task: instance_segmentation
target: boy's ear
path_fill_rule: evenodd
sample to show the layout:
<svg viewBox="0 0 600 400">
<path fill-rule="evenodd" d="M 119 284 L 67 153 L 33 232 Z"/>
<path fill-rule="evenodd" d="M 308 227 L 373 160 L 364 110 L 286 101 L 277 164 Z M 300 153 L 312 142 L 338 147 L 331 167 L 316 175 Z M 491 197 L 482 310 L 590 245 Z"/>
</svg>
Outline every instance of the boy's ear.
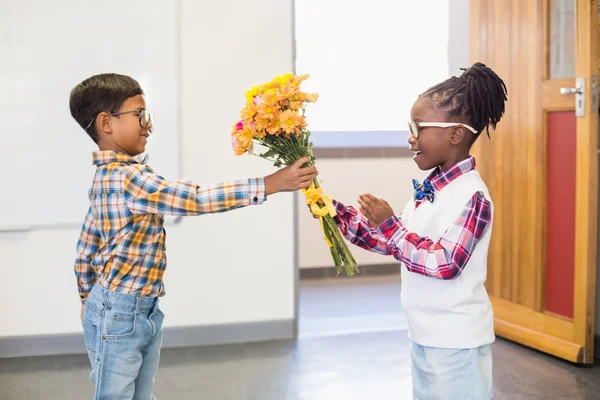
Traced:
<svg viewBox="0 0 600 400">
<path fill-rule="evenodd" d="M 108 113 L 104 112 L 103 112 L 98 115 L 96 122 L 97 126 L 96 124 L 97 131 L 98 133 L 102 132 L 107 134 L 111 134 L 112 132 L 112 124 L 111 117 Z"/>
<path fill-rule="evenodd" d="M 467 129 L 461 126 L 455 126 L 454 128 L 453 126 L 450 136 L 450 143 L 453 145 L 457 145 L 461 143 L 466 140 L 467 135 L 466 134 Z"/>
</svg>

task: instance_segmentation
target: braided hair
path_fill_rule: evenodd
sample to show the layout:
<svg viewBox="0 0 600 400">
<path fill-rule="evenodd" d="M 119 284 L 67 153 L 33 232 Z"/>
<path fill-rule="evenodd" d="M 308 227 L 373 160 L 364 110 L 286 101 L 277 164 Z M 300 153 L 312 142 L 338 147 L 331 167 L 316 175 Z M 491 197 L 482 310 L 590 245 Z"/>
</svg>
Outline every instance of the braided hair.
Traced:
<svg viewBox="0 0 600 400">
<path fill-rule="evenodd" d="M 452 77 L 443 82 L 432 87 L 420 96 L 431 101 L 440 109 L 446 113 L 449 120 L 461 119 L 463 123 L 468 123 L 478 132 L 473 141 L 475 141 L 481 132 L 485 129 L 488 137 L 490 137 L 489 128 L 495 129 L 505 111 L 505 103 L 507 99 L 507 89 L 505 83 L 492 69 L 481 63 L 477 62 L 467 69 L 461 68 L 464 72 L 460 77 Z"/>
</svg>

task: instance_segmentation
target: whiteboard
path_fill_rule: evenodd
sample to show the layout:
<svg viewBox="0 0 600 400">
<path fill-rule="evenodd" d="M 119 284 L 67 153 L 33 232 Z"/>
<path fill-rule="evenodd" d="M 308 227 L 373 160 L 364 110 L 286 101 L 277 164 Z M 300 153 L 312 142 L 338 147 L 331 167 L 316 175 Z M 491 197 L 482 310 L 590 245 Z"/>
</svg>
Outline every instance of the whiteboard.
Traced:
<svg viewBox="0 0 600 400">
<path fill-rule="evenodd" d="M 166 179 L 179 179 L 179 124 L 178 1 L 144 0 L 105 0 L 100 2 L 68 0 L 0 0 L 0 230 L 81 226 L 89 204 L 87 194 L 96 168 L 92 164 L 92 152 L 98 148 L 69 113 L 69 92 L 81 81 L 95 74 L 113 72 L 133 76 L 145 91 L 148 108 L 155 116 L 154 132 L 147 146 L 150 164 Z"/>
</svg>

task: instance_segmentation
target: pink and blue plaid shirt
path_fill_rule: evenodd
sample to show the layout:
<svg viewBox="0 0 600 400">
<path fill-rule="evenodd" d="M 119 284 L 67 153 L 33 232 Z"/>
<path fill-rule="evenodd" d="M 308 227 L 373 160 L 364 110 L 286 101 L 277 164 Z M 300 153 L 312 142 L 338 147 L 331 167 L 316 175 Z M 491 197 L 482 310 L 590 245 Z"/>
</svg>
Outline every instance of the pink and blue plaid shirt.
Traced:
<svg viewBox="0 0 600 400">
<path fill-rule="evenodd" d="M 390 255 L 404 264 L 410 272 L 445 280 L 455 279 L 460 275 L 468 261 L 477 243 L 483 235 L 491 219 L 491 203 L 478 191 L 465 206 L 460 215 L 441 238 L 435 242 L 427 237 L 422 237 L 406 229 L 402 223 L 400 216 L 392 216 L 376 228 L 371 227 L 366 217 L 353 208 L 338 201 L 334 201 L 337 211 L 336 221 L 342 234 L 352 243 L 367 250 L 384 255 Z M 428 177 L 435 191 L 440 191 L 456 178 L 474 169 L 476 164 L 475 158 L 471 156 L 443 173 L 440 168 L 435 169 Z M 433 254 L 438 263 L 436 269 L 426 268 L 425 263 L 427 256 Z M 415 203 L 415 208 L 429 199 L 424 198 Z M 447 240 L 450 237 L 459 237 L 458 241 Z"/>
<path fill-rule="evenodd" d="M 77 255 L 74 268 L 81 300 L 85 302 L 88 294 L 97 281 L 105 288 L 111 291 L 138 296 L 160 296 L 164 295 L 163 276 L 166 267 L 164 215 L 197 215 L 222 212 L 255 204 L 262 204 L 265 199 L 265 183 L 262 177 L 201 187 L 186 180 L 170 182 L 156 174 L 150 167 L 127 155 L 111 151 L 100 151 L 93 154 L 93 162 L 97 169 L 89 195 L 91 205 L 86 217 L 77 246 Z"/>
</svg>

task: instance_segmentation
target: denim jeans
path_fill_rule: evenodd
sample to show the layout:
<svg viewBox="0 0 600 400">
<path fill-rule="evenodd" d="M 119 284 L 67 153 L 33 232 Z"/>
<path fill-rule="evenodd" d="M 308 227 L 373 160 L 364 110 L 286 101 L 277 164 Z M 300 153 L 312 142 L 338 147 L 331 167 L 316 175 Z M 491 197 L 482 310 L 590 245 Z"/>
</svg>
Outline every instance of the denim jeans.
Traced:
<svg viewBox="0 0 600 400">
<path fill-rule="evenodd" d="M 162 334 L 163 315 L 158 306 L 158 298 L 131 296 L 108 291 L 96 284 L 87 299 L 83 322 L 85 342 L 92 369 L 90 376 L 95 385 L 95 400 L 155 400 L 153 393 L 154 379 L 159 363 Z"/>
<path fill-rule="evenodd" d="M 488 400 L 493 398 L 492 358 L 491 345 L 485 345 L 478 348 L 466 349 L 452 349 L 425 347 L 412 342 L 411 347 L 413 394 L 415 400 Z"/>
</svg>

